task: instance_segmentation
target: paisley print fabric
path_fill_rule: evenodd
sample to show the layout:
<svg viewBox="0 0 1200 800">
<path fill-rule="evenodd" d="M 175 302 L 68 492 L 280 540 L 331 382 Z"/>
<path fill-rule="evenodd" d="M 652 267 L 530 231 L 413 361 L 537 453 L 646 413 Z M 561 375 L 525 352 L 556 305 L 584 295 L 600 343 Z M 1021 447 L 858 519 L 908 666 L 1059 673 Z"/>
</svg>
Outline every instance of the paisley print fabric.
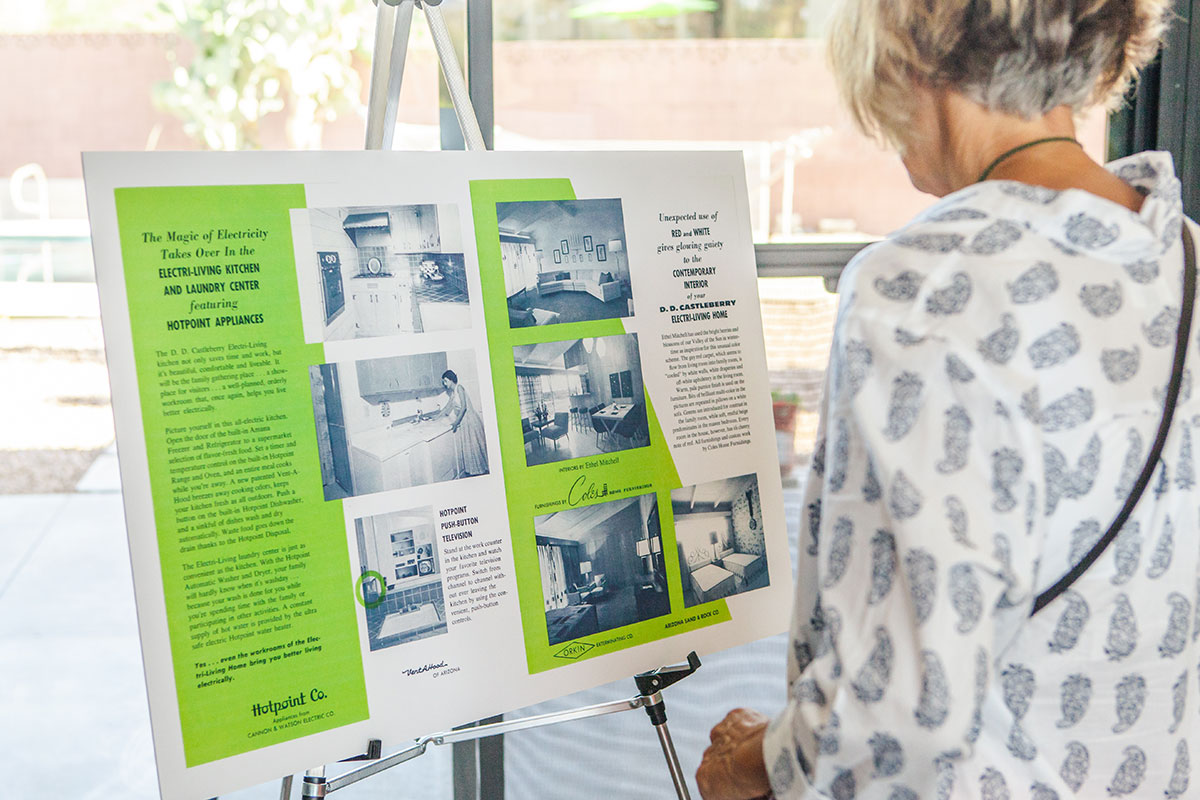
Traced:
<svg viewBox="0 0 1200 800">
<path fill-rule="evenodd" d="M 1081 191 L 1056 192 L 1001 180 L 974 185 L 945 198 L 893 236 L 863 251 L 845 271 L 818 446 L 808 483 L 789 671 L 789 703 L 768 729 L 763 751 L 776 798 L 801 798 L 984 798 L 1185 797 L 1194 785 L 1190 752 L 1200 731 L 1200 506 L 1191 428 L 1200 426 L 1200 399 L 1184 391 L 1159 469 L 1118 539 L 1080 581 L 1033 619 L 1028 616 L 1035 596 L 1060 578 L 1106 529 L 1129 491 L 1156 431 L 1182 301 L 1181 195 L 1169 155 L 1147 152 L 1109 166 L 1147 197 L 1138 214 Z M 1199 332 L 1190 344 L 1189 366 L 1197 368 Z"/>
</svg>

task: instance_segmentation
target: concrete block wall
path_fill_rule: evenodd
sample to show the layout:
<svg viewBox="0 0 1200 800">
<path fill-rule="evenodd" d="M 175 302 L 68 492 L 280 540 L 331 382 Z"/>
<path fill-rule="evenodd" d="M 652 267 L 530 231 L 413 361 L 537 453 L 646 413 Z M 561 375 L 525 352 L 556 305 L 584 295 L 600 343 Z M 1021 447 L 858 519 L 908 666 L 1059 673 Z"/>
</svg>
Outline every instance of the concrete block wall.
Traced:
<svg viewBox="0 0 1200 800">
<path fill-rule="evenodd" d="M 800 410 L 797 415 L 795 447 L 799 459 L 803 464 L 810 457 L 818 419 L 818 409 L 836 316 L 838 297 L 825 291 L 821 278 L 787 278 L 783 279 L 759 279 L 759 287 L 770 384 L 772 391 L 796 394 L 800 401 Z"/>
</svg>

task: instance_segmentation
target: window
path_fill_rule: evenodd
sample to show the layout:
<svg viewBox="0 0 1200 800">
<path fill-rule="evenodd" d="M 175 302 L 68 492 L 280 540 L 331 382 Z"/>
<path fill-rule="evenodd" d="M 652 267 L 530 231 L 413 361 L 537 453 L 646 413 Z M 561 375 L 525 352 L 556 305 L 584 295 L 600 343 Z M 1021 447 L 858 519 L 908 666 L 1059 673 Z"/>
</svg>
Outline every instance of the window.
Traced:
<svg viewBox="0 0 1200 800">
<path fill-rule="evenodd" d="M 540 402 L 540 376 L 532 375 L 517 375 L 519 400 L 522 418 L 531 419 Z"/>
<path fill-rule="evenodd" d="M 495 148 L 499 150 L 616 149 L 731 149 L 743 152 L 756 242 L 864 242 L 883 235 L 902 224 L 933 200 L 912 188 L 898 159 L 858 133 L 840 106 L 826 61 L 823 38 L 832 0 L 698 0 L 670 2 L 577 2 L 566 0 L 527 0 L 494 4 L 493 64 Z M 1095 114 L 1083 122 L 1080 135 L 1089 151 L 1100 158 L 1104 145 L 1104 116 Z"/>
<path fill-rule="evenodd" d="M 790 445 L 801 468 L 809 457 L 837 297 L 829 291 L 842 267 L 859 248 L 904 224 L 934 199 L 913 189 L 897 156 L 859 134 L 840 105 L 825 57 L 824 35 L 833 0 L 698 0 L 671 2 L 579 2 L 575 0 L 526 0 L 491 4 L 491 20 L 468 19 L 469 46 L 489 23 L 490 89 L 479 119 L 495 118 L 494 145 L 497 150 L 620 149 L 721 149 L 742 151 L 745 161 L 753 234 L 759 245 L 760 283 L 771 387 L 792 427 L 781 431 L 780 448 Z M 1080 139 L 1093 158 L 1104 159 L 1105 116 L 1096 112 L 1080 122 Z"/>
</svg>

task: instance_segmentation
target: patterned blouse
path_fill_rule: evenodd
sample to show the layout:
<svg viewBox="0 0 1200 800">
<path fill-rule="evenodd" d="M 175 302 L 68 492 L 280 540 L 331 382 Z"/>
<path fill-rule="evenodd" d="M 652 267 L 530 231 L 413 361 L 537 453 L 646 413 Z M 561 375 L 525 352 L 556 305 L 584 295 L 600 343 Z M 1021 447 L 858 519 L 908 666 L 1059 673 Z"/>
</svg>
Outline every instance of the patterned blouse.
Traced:
<svg viewBox="0 0 1200 800">
<path fill-rule="evenodd" d="M 778 798 L 957 798 L 1184 797 L 1191 783 L 1190 748 L 1200 745 L 1200 552 L 1194 430 L 1200 423 L 1200 397 L 1192 394 L 1198 319 L 1175 420 L 1155 475 L 1128 523 L 1098 562 L 1068 591 L 1031 620 L 1032 600 L 1076 563 L 1112 522 L 1142 467 L 1157 429 L 1172 362 L 1182 286 L 1181 192 L 1169 154 L 1145 153 L 1113 163 L 1108 168 L 1147 196 L 1140 214 L 1077 189 L 1060 192 L 1003 180 L 974 185 L 946 197 L 890 238 L 862 252 L 846 270 L 814 462 L 806 490 L 786 708 L 769 727 L 763 753 Z"/>
</svg>

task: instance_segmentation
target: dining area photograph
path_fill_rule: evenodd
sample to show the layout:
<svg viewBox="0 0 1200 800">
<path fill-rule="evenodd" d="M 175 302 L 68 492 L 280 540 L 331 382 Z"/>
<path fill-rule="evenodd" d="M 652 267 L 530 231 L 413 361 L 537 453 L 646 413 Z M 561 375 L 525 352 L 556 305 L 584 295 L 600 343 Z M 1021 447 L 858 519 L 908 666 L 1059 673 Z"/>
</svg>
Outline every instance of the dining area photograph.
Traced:
<svg viewBox="0 0 1200 800">
<path fill-rule="evenodd" d="M 650 442 L 648 419 L 637 334 L 620 334 L 517 346 L 513 348 L 521 422 L 527 467 L 648 446 Z"/>
</svg>

